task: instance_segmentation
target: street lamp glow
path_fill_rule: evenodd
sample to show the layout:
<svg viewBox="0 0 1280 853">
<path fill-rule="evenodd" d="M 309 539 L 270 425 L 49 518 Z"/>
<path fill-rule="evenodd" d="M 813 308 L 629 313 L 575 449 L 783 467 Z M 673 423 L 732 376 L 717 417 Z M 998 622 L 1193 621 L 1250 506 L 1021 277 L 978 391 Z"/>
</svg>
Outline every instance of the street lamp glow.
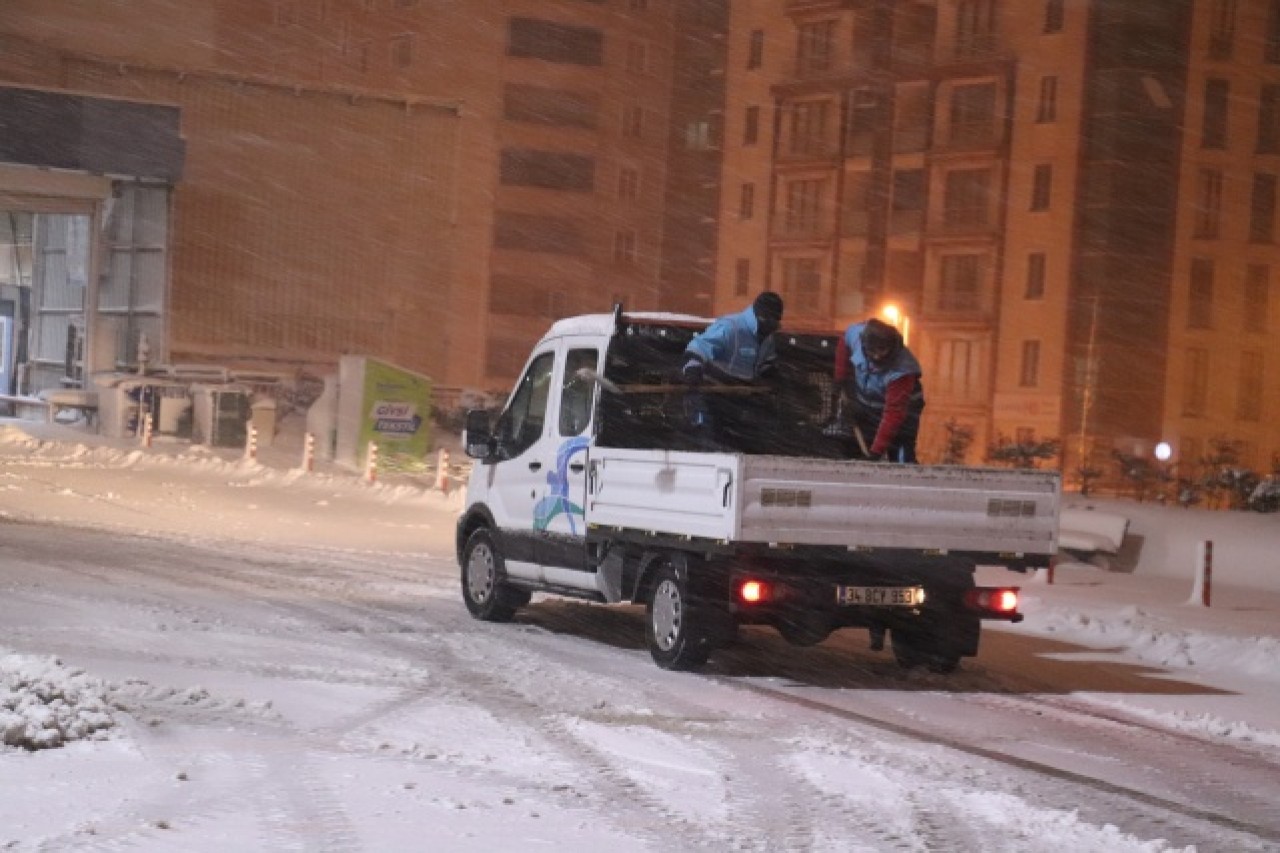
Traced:
<svg viewBox="0 0 1280 853">
<path fill-rule="evenodd" d="M 902 318 L 902 314 L 900 308 L 894 304 L 890 303 L 883 306 L 881 310 L 881 314 L 884 319 L 893 326 L 898 327 Z"/>
<path fill-rule="evenodd" d="M 1161 462 L 1166 462 L 1172 457 L 1172 449 L 1169 443 L 1162 441 L 1155 446 L 1154 450 L 1154 454 L 1157 460 Z"/>
</svg>

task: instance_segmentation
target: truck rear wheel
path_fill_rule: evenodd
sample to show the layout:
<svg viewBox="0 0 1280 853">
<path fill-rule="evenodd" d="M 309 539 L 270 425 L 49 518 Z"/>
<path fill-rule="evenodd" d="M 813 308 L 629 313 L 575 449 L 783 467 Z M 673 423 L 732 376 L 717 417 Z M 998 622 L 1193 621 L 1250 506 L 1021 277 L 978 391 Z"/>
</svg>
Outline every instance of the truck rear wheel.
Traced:
<svg viewBox="0 0 1280 853">
<path fill-rule="evenodd" d="M 506 622 L 512 619 L 518 607 L 528 601 L 528 594 L 509 586 L 505 581 L 505 569 L 502 557 L 491 532 L 486 529 L 478 529 L 470 536 L 465 547 L 461 570 L 461 586 L 465 604 L 472 616 L 483 621 Z"/>
<path fill-rule="evenodd" d="M 953 672 L 959 665 L 961 655 L 951 650 L 950 645 L 943 640 L 924 631 L 894 628 L 890 631 L 892 649 L 896 660 L 900 667 L 907 669 L 923 665 L 932 672 L 945 674 Z"/>
<path fill-rule="evenodd" d="M 654 661 L 663 669 L 688 671 L 699 668 L 709 659 L 711 644 L 695 609 L 690 607 L 687 585 L 668 562 L 657 569 L 648 597 L 646 629 L 648 645 Z"/>
</svg>

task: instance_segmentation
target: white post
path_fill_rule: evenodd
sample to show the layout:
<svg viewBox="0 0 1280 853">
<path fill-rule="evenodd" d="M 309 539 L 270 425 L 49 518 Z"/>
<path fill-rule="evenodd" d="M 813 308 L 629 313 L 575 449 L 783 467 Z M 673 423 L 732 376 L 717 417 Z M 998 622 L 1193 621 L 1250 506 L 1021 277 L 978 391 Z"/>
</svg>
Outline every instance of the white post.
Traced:
<svg viewBox="0 0 1280 853">
<path fill-rule="evenodd" d="M 253 424 L 249 423 L 246 430 L 246 441 L 244 458 L 250 460 L 256 459 L 257 447 L 257 431 Z"/>
<path fill-rule="evenodd" d="M 151 412 L 146 412 L 143 419 L 142 438 L 142 445 L 149 449 L 152 445 L 153 424 Z"/>
<path fill-rule="evenodd" d="M 1202 540 L 1197 547 L 1196 573 L 1191 594 L 1187 602 L 1187 605 L 1209 607 L 1211 602 L 1212 560 L 1213 544 L 1211 540 Z"/>
<path fill-rule="evenodd" d="M 303 471 L 309 472 L 313 471 L 315 454 L 315 439 L 313 433 L 307 432 L 304 437 L 303 452 L 301 467 Z"/>
<path fill-rule="evenodd" d="M 377 474 L 377 458 L 378 450 L 376 442 L 370 441 L 368 445 L 366 460 L 365 476 L 365 480 L 370 483 L 376 482 Z"/>
<path fill-rule="evenodd" d="M 438 490 L 448 494 L 449 488 L 448 472 L 449 456 L 448 451 L 444 448 L 439 448 L 437 455 L 437 468 L 434 487 Z"/>
</svg>

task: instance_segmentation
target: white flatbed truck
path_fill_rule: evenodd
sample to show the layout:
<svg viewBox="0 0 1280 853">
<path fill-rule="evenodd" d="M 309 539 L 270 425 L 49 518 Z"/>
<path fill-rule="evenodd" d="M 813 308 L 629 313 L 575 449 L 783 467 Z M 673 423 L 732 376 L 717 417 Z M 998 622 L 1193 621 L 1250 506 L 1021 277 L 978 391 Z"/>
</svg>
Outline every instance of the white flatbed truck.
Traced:
<svg viewBox="0 0 1280 853">
<path fill-rule="evenodd" d="M 716 404 L 716 432 L 708 436 L 689 427 L 682 408 L 690 390 L 676 382 L 685 344 L 710 321 L 681 316 L 616 312 L 559 320 L 533 349 L 522 376 L 495 423 L 482 410 L 469 413 L 463 443 L 475 460 L 456 534 L 463 598 L 473 617 L 496 622 L 511 620 L 537 591 L 599 602 L 645 604 L 647 644 L 655 663 L 667 669 L 696 669 L 745 624 L 771 625 L 796 646 L 814 645 L 839 628 L 867 627 L 877 649 L 887 631 L 898 663 L 949 673 L 963 657 L 977 655 L 982 619 L 1018 620 L 1016 587 L 976 587 L 973 574 L 977 565 L 999 565 L 1015 571 L 1047 567 L 1056 550 L 1061 486 L 1058 472 L 935 465 L 901 465 L 848 460 L 849 442 L 826 434 L 836 335 L 779 333 L 777 375 L 760 385 L 704 387 L 699 392 Z"/>
</svg>

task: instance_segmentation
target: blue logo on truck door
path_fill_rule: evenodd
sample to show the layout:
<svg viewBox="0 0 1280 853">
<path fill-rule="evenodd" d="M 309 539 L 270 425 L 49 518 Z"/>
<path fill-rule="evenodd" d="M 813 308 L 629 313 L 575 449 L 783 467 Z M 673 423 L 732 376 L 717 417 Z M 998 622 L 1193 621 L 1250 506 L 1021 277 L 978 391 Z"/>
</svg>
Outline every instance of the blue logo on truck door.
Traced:
<svg viewBox="0 0 1280 853">
<path fill-rule="evenodd" d="M 571 458 L 579 453 L 585 453 L 589 444 L 589 438 L 579 436 L 566 441 L 558 448 L 555 469 L 548 472 L 547 479 L 549 490 L 536 504 L 533 511 L 534 530 L 546 531 L 559 515 L 565 516 L 571 535 L 578 535 L 578 525 L 575 520 L 575 516 L 581 518 L 585 516 L 583 507 L 573 502 L 569 496 L 569 466 Z"/>
</svg>

